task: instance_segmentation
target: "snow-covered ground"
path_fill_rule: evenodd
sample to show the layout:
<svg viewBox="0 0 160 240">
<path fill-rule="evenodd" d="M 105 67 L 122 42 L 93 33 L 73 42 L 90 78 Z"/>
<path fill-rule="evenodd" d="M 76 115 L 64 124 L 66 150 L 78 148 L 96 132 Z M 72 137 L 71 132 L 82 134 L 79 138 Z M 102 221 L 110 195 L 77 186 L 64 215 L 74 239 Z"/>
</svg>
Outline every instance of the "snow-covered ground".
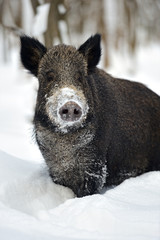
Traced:
<svg viewBox="0 0 160 240">
<path fill-rule="evenodd" d="M 160 172 L 150 172 L 136 178 L 132 178 L 127 180 L 117 187 L 108 190 L 104 193 L 80 198 L 76 198 L 71 190 L 53 183 L 48 175 L 46 167 L 38 148 L 34 142 L 31 123 L 33 114 L 36 95 L 37 81 L 20 68 L 20 64 L 17 60 L 17 53 L 14 53 L 10 64 L 0 66 L 1 77 L 0 86 L 0 190 L 0 240 L 23 240 L 42 239 L 46 240 L 97 239 L 115 240 L 119 239 L 126 240 L 160 240 Z M 128 77 L 134 80 L 142 81 L 160 95 L 160 69 L 159 65 L 160 53 L 160 46 L 153 44 L 150 48 L 140 49 L 135 63 L 136 71 L 129 74 L 130 64 L 126 55 L 123 59 L 116 55 L 113 59 L 113 64 L 109 71 L 112 75 L 120 77 Z"/>
</svg>

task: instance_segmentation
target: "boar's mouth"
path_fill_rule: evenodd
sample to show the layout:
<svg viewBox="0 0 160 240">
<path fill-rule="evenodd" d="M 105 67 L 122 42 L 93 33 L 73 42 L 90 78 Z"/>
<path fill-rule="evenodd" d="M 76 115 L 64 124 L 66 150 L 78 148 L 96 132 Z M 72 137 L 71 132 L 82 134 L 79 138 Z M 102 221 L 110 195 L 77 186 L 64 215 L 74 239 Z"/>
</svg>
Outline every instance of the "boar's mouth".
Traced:
<svg viewBox="0 0 160 240">
<path fill-rule="evenodd" d="M 66 132 L 67 132 L 68 127 L 71 128 L 79 127 L 83 125 L 83 123 L 87 116 L 88 110 L 89 109 L 87 101 L 82 91 L 78 90 L 73 87 L 64 87 L 52 93 L 51 96 L 46 99 L 46 111 L 49 118 L 54 125 L 56 125 L 57 131 Z"/>
</svg>

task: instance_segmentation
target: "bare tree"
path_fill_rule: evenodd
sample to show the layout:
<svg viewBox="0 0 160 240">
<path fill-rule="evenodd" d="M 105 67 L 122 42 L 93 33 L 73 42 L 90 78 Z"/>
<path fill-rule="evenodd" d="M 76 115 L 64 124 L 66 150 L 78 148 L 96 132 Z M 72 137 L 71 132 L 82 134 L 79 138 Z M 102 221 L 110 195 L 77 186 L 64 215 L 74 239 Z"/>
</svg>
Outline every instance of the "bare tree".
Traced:
<svg viewBox="0 0 160 240">
<path fill-rule="evenodd" d="M 88 36 L 96 32 L 101 32 L 104 49 L 103 57 L 105 66 L 109 66 L 109 50 L 114 47 L 118 50 L 126 46 L 128 47 L 128 52 L 133 55 L 138 45 L 147 41 L 160 40 L 160 4 L 159 0 L 147 0 L 143 1 L 139 0 L 123 0 L 119 1 L 115 0 L 110 1 L 106 0 L 38 0 L 27 0 L 30 5 L 30 9 L 33 13 L 33 21 L 38 12 L 38 7 L 43 7 L 44 3 L 49 5 L 47 24 L 47 27 L 43 33 L 44 43 L 47 47 L 51 47 L 55 41 L 62 43 L 64 34 L 61 26 L 61 22 L 65 23 L 68 37 L 71 41 L 72 38 L 77 39 L 85 34 Z M 16 35 L 20 35 L 23 31 L 25 34 L 25 30 L 23 21 L 24 5 L 22 0 L 0 0 L 0 35 L 3 40 L 3 56 L 5 60 L 7 57 L 7 53 L 10 40 L 8 32 L 12 32 Z M 109 1 L 113 8 L 108 8 Z M 111 17 L 114 23 L 109 20 Z M 61 11 L 62 7 L 66 11 Z"/>
<path fill-rule="evenodd" d="M 61 14 L 59 11 L 59 7 L 58 9 L 59 4 L 64 4 L 64 1 L 62 0 L 53 0 L 55 1 L 50 0 L 50 7 L 48 17 L 48 21 L 47 28 L 44 34 L 45 44 L 47 47 L 51 47 L 53 44 L 55 38 L 57 37 L 60 41 L 62 44 L 62 34 L 59 27 L 59 21 L 61 20 L 65 20 L 65 14 Z"/>
</svg>

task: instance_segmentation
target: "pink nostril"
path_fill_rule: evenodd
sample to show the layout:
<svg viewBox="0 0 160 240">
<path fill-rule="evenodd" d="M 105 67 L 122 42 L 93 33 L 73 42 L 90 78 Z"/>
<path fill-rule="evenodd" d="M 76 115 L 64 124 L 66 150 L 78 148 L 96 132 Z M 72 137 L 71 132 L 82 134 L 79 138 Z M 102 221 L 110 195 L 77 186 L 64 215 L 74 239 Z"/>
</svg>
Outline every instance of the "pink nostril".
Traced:
<svg viewBox="0 0 160 240">
<path fill-rule="evenodd" d="M 62 120 L 70 122 L 79 120 L 82 114 L 82 110 L 80 106 L 76 103 L 72 101 L 70 101 L 66 103 L 59 109 L 59 113 L 60 115 Z"/>
</svg>

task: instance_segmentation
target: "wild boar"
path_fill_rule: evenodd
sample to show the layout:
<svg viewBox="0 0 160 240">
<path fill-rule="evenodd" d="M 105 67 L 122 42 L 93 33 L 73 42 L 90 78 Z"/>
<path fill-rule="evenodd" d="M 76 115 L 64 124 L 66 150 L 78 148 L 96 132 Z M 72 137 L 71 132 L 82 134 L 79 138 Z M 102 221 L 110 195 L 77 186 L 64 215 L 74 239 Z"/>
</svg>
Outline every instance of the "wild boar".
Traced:
<svg viewBox="0 0 160 240">
<path fill-rule="evenodd" d="M 92 36 L 77 49 L 75 47 L 62 44 L 54 46 L 48 49 L 36 39 L 25 36 L 21 36 L 21 60 L 25 68 L 38 78 L 39 82 L 39 87 L 34 118 L 35 137 L 49 170 L 50 175 L 55 183 L 70 187 L 78 197 L 98 193 L 104 186 L 117 185 L 127 178 L 137 176 L 145 172 L 155 170 L 160 170 L 160 97 L 146 87 L 142 84 L 113 77 L 97 67 L 101 54 L 101 35 L 97 34 Z"/>
</svg>

